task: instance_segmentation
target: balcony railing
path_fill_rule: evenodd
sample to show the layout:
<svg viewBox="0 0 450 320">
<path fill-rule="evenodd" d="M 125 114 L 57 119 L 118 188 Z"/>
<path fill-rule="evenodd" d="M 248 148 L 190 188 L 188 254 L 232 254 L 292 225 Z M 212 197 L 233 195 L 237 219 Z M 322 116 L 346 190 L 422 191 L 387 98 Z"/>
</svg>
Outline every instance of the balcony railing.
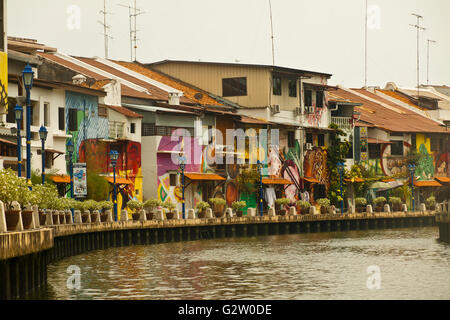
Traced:
<svg viewBox="0 0 450 320">
<path fill-rule="evenodd" d="M 352 129 L 353 125 L 353 121 L 352 117 L 331 117 L 331 123 L 333 123 L 337 125 L 340 129 Z"/>
<path fill-rule="evenodd" d="M 125 129 L 125 122 L 115 121 L 109 121 L 109 138 L 114 139 L 121 139 L 125 138 L 124 127 Z"/>
</svg>

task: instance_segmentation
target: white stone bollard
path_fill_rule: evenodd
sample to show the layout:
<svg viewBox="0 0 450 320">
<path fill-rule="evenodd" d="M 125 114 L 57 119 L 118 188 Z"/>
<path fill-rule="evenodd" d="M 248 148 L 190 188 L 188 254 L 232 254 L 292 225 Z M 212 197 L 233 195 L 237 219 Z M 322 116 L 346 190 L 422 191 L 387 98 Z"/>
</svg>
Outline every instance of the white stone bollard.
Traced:
<svg viewBox="0 0 450 320">
<path fill-rule="evenodd" d="M 422 212 L 422 213 L 426 211 L 426 205 L 423 203 L 421 203 L 419 207 L 420 212 Z"/>
<path fill-rule="evenodd" d="M 350 214 L 354 214 L 355 212 L 355 207 L 354 206 L 350 204 L 348 209 L 348 213 Z"/>
<path fill-rule="evenodd" d="M 247 216 L 250 217 L 256 217 L 256 208 L 248 208 L 247 212 Z"/>
<path fill-rule="evenodd" d="M 73 224 L 73 219 L 71 210 L 65 210 L 64 212 L 65 216 L 65 220 L 66 224 Z"/>
<path fill-rule="evenodd" d="M 269 216 L 276 216 L 275 208 L 274 207 L 270 207 L 272 208 L 269 208 L 268 213 Z"/>
<path fill-rule="evenodd" d="M 196 214 L 194 209 L 188 209 L 187 212 L 187 217 L 185 218 L 190 219 L 194 219 L 196 218 Z"/>
<path fill-rule="evenodd" d="M 120 221 L 129 221 L 128 217 L 128 213 L 126 209 L 123 209 L 121 212 L 120 217 Z"/>
<path fill-rule="evenodd" d="M 155 215 L 155 219 L 157 220 L 161 220 L 161 221 L 165 220 L 165 218 L 164 213 L 162 209 L 157 209 Z"/>
<path fill-rule="evenodd" d="M 62 218 L 62 222 L 60 221 L 60 225 L 61 224 L 67 224 L 66 219 L 65 211 L 64 210 L 60 210 L 59 212 L 59 216 L 61 221 L 61 216 Z"/>
<path fill-rule="evenodd" d="M 288 215 L 293 215 L 295 216 L 297 214 L 296 209 L 296 207 L 293 207 L 293 206 L 289 208 Z"/>
<path fill-rule="evenodd" d="M 173 218 L 174 220 L 178 220 L 182 219 L 182 212 L 181 212 L 177 209 L 172 210 L 173 214 L 174 212 Z"/>
<path fill-rule="evenodd" d="M 6 218 L 5 215 L 5 207 L 3 202 L 1 200 L 0 203 L 0 233 L 5 232 L 7 232 Z"/>
<path fill-rule="evenodd" d="M 309 214 L 315 215 L 318 214 L 315 206 L 311 206 L 309 212 Z"/>
<path fill-rule="evenodd" d="M 45 224 L 46 226 L 50 226 L 53 225 L 53 210 L 47 210 L 45 211 L 46 219 Z"/>
<path fill-rule="evenodd" d="M 371 206 L 370 204 L 366 206 L 366 213 L 370 214 L 374 213 L 373 212 L 372 204 Z"/>
<path fill-rule="evenodd" d="M 233 213 L 232 208 L 227 208 L 225 211 L 225 217 L 229 218 L 233 217 Z"/>
<path fill-rule="evenodd" d="M 98 210 L 94 210 L 91 215 L 92 224 L 93 223 L 101 223 L 100 214 Z"/>
<path fill-rule="evenodd" d="M 21 211 L 19 214 L 19 220 L 14 230 L 17 231 L 24 231 L 22 218 Z M 18 202 L 14 201 L 12 203 L 13 210 L 21 210 L 20 204 Z"/>
<path fill-rule="evenodd" d="M 139 211 L 139 219 L 137 220 L 142 221 L 147 221 L 145 210 L 144 211 L 143 209 Z"/>
<path fill-rule="evenodd" d="M 112 212 L 113 211 L 109 209 L 107 210 L 106 211 L 107 218 L 106 222 L 110 223 L 113 222 L 114 222 Z"/>
<path fill-rule="evenodd" d="M 30 227 L 31 229 L 35 229 L 40 227 L 39 216 L 38 210 L 39 210 L 38 206 L 36 205 L 32 206 L 31 206 L 30 210 L 34 211 L 33 212 L 32 222 Z"/>
<path fill-rule="evenodd" d="M 205 217 L 206 219 L 210 219 L 214 218 L 214 216 L 211 208 L 207 208 L 206 211 Z"/>
<path fill-rule="evenodd" d="M 408 210 L 407 205 L 406 204 L 402 204 L 402 208 L 401 211 L 403 212 L 407 212 Z"/>
<path fill-rule="evenodd" d="M 74 223 L 77 224 L 82 224 L 81 211 L 79 210 L 75 210 L 74 212 L 74 216 L 75 220 Z"/>
<path fill-rule="evenodd" d="M 390 207 L 390 205 L 389 204 L 385 204 L 384 207 L 384 212 L 390 213 L 391 212 Z"/>
</svg>

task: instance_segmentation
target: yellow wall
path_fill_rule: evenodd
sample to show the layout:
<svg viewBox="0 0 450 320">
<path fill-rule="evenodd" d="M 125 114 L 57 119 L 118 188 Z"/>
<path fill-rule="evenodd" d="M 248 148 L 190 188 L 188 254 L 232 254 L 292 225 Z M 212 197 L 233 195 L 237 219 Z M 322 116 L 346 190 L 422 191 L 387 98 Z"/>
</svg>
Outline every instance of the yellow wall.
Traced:
<svg viewBox="0 0 450 320">
<path fill-rule="evenodd" d="M 8 81 L 8 65 L 7 54 L 4 52 L 0 52 L 0 80 L 3 87 L 2 89 L 0 86 L 0 114 L 8 112 L 7 111 L 7 107 L 8 109 L 7 103 Z"/>
</svg>

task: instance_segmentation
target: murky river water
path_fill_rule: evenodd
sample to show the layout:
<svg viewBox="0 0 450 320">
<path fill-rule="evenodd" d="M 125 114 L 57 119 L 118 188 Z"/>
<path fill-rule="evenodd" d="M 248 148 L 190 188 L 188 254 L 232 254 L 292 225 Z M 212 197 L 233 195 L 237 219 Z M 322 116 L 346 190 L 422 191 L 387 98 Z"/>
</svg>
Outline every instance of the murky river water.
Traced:
<svg viewBox="0 0 450 320">
<path fill-rule="evenodd" d="M 207 240 L 142 246 L 125 247 L 94 251 L 64 259 L 48 266 L 48 289 L 34 298 L 43 299 L 450 299 L 450 245 L 438 242 L 438 228 L 420 228 L 274 236 Z M 67 268 L 71 265 L 77 265 L 81 271 L 79 290 L 67 288 Z M 370 275 L 367 270 L 371 266 L 379 267 L 379 274 Z"/>
</svg>

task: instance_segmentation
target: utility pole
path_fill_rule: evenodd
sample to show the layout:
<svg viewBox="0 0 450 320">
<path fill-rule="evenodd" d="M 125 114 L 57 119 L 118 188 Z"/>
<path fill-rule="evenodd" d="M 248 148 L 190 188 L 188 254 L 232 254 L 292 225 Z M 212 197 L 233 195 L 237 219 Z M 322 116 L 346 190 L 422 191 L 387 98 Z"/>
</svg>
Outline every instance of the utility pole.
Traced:
<svg viewBox="0 0 450 320">
<path fill-rule="evenodd" d="M 420 89 L 419 74 L 419 31 L 422 30 L 426 30 L 426 28 L 420 27 L 420 19 L 423 19 L 423 17 L 417 14 L 413 13 L 411 14 L 417 17 L 417 24 L 415 25 L 409 25 L 417 29 L 417 97 L 418 105 L 420 105 L 420 94 L 419 87 Z"/>
<path fill-rule="evenodd" d="M 138 1 L 134 0 L 134 7 L 119 4 L 119 6 L 121 6 L 129 9 L 129 16 L 130 38 L 130 48 L 131 60 L 132 62 L 137 60 L 137 41 L 139 40 L 137 37 L 137 16 L 138 16 L 146 12 L 144 12 L 137 8 L 137 2 Z M 133 51 L 134 53 L 134 59 L 133 56 Z"/>
<path fill-rule="evenodd" d="M 433 40 L 427 39 L 427 85 L 429 85 L 429 47 L 430 43 L 434 43 L 438 42 Z"/>
<path fill-rule="evenodd" d="M 108 34 L 108 29 L 110 29 L 110 27 L 111 26 L 107 25 L 106 19 L 106 15 L 111 13 L 106 11 L 106 0 L 104 0 L 104 6 L 103 10 L 100 11 L 101 14 L 103 14 L 103 22 L 101 21 L 97 21 L 103 26 L 104 32 L 103 30 L 104 40 L 104 45 L 105 55 L 105 59 L 108 59 L 108 40 L 113 38 L 109 35 Z"/>
<path fill-rule="evenodd" d="M 368 31 L 367 33 L 368 25 L 367 27 L 368 21 L 368 0 L 366 0 L 365 5 L 365 81 L 364 88 L 367 89 L 367 43 Z"/>
</svg>

